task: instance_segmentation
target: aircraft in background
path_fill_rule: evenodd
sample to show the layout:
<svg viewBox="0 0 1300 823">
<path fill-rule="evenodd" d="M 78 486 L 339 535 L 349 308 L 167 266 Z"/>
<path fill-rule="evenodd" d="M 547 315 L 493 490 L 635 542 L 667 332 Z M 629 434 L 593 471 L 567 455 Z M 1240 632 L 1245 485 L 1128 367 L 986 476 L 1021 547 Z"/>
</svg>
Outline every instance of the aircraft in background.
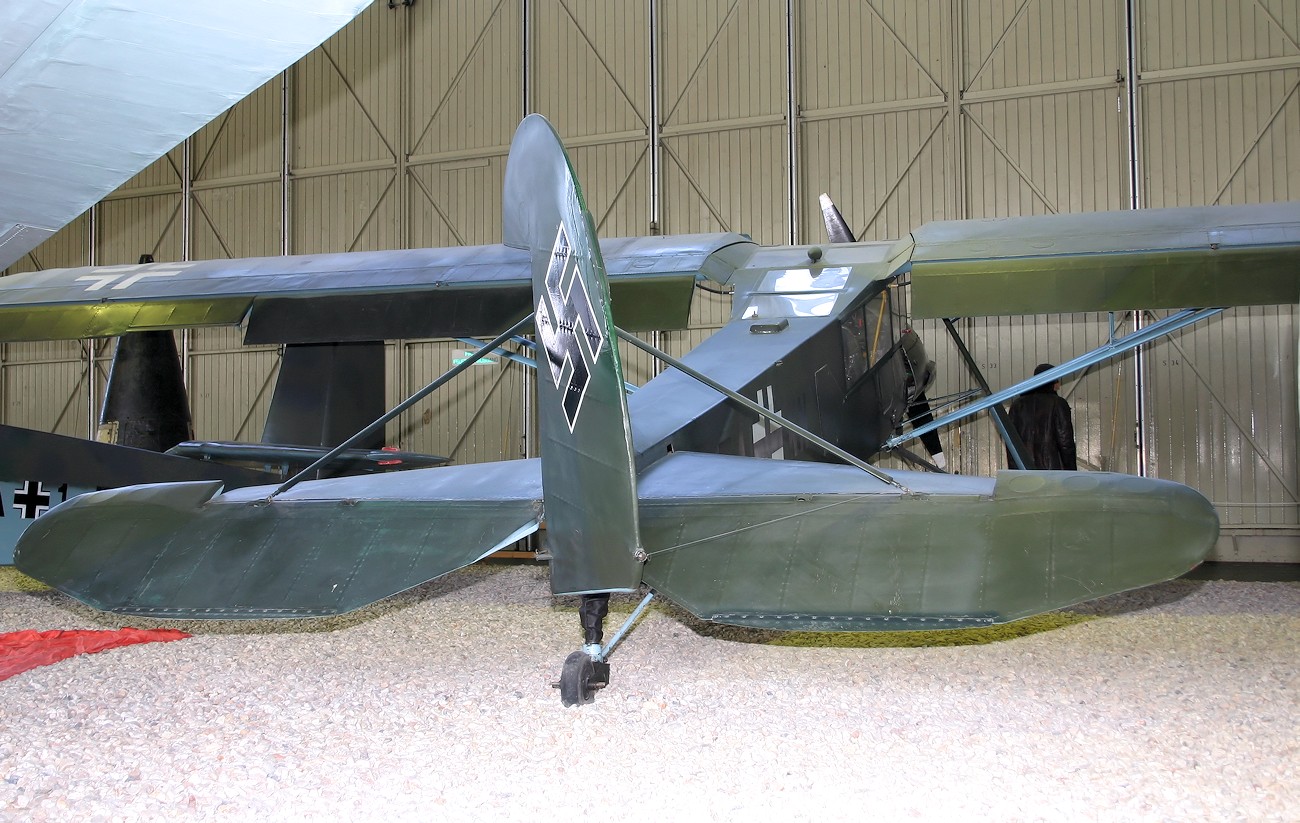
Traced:
<svg viewBox="0 0 1300 823">
<path fill-rule="evenodd" d="M 85 492 L 153 482 L 219 480 L 228 488 L 279 482 L 315 462 L 384 411 L 384 343 L 288 345 L 283 350 L 261 442 L 194 441 L 181 363 L 171 331 L 134 331 L 117 338 L 96 439 L 91 441 L 0 424 L 0 565 L 13 564 L 13 550 L 21 533 L 53 505 Z M 437 466 L 447 463 L 449 458 L 384 447 L 382 430 L 335 456 L 321 477 Z"/>
<path fill-rule="evenodd" d="M 1009 621 L 1178 576 L 1202 561 L 1217 539 L 1218 517 L 1205 497 L 1177 483 L 1108 473 L 1008 471 L 991 478 L 877 469 L 865 460 L 900 443 L 898 429 L 919 397 L 926 365 L 909 360 L 895 286 L 910 277 L 913 314 L 1030 313 L 1296 301 L 1300 255 L 1300 203 L 929 224 L 899 242 L 762 248 L 740 234 L 598 240 L 566 153 L 549 122 L 532 114 L 516 132 L 506 172 L 503 245 L 57 270 L 0 279 L 0 340 L 79 338 L 200 325 L 241 324 L 248 344 L 498 335 L 479 352 L 338 446 L 370 435 L 483 355 L 532 327 L 538 335 L 540 458 L 308 481 L 317 463 L 280 485 L 223 490 L 221 481 L 162 483 L 85 494 L 51 509 L 19 538 L 17 568 L 94 607 L 117 613 L 180 618 L 309 617 L 347 612 L 462 567 L 545 525 L 553 592 L 582 596 L 583 647 L 566 659 L 559 684 L 563 703 L 584 704 L 608 681 L 608 655 L 623 633 L 602 646 L 609 592 L 649 591 L 673 601 L 703 620 L 773 629 L 866 631 L 980 626 Z M 697 278 L 734 288 L 733 319 L 680 360 L 667 357 L 625 329 L 683 326 Z M 618 354 L 619 339 L 661 357 L 670 367 L 628 397 Z M 1001 392 L 911 430 L 911 437 L 995 403 Z M 1085 357 L 1101 358 L 1151 338 L 1144 331 Z M 1013 393 L 1060 376 L 1056 369 L 1005 391 Z M 1207 316 L 1183 313 L 1163 330 Z"/>
</svg>

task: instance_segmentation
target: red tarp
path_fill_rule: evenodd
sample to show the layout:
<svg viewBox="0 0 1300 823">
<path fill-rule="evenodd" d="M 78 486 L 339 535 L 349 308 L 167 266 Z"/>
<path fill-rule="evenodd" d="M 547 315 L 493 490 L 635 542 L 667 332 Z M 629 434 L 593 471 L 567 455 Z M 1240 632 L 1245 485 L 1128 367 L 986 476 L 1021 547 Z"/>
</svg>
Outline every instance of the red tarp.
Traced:
<svg viewBox="0 0 1300 823">
<path fill-rule="evenodd" d="M 30 630 L 0 634 L 0 681 L 35 667 L 54 663 L 82 653 L 93 653 L 122 646 L 149 642 L 178 640 L 192 635 L 173 629 L 136 629 L 127 627 L 117 630 L 58 630 L 41 632 Z"/>
</svg>

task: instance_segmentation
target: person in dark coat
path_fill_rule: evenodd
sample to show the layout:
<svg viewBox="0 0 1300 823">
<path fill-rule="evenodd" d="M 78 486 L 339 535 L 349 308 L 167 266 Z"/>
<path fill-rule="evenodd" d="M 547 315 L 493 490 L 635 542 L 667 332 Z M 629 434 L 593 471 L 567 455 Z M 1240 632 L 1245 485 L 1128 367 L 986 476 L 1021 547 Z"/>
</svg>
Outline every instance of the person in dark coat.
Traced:
<svg viewBox="0 0 1300 823">
<path fill-rule="evenodd" d="M 1009 413 L 1010 421 L 1018 433 L 1033 464 L 1028 468 L 1053 470 L 1077 470 L 1077 454 L 1070 407 L 1057 393 L 1062 383 L 1058 380 L 1023 393 L 1013 401 Z M 1034 374 L 1038 375 L 1053 368 L 1051 364 L 1044 363 L 1035 367 Z M 1008 465 L 1015 469 L 1015 463 L 1008 450 Z"/>
</svg>

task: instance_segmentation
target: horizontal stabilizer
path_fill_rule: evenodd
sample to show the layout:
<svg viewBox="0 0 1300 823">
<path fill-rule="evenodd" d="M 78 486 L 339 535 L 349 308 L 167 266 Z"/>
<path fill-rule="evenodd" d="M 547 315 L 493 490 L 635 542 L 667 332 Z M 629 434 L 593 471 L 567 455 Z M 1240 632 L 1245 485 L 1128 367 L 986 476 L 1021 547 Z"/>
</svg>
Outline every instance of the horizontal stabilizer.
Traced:
<svg viewBox="0 0 1300 823">
<path fill-rule="evenodd" d="M 18 569 L 98 609 L 132 615 L 237 619 L 321 616 L 351 611 L 462 567 L 534 531 L 538 525 L 541 495 L 539 465 L 534 460 L 438 468 L 305 482 L 268 502 L 271 486 L 254 487 L 220 494 L 220 483 L 187 483 L 141 486 L 81 495 L 45 513 L 22 535 L 15 553 Z"/>
<path fill-rule="evenodd" d="M 849 466 L 679 452 L 658 462 L 639 477 L 641 528 L 649 559 L 644 568 L 645 583 L 704 620 L 774 629 L 867 631 L 974 626 L 1006 622 L 1179 576 L 1201 562 L 1217 541 L 1219 523 L 1212 504 L 1192 489 L 1170 482 L 1116 474 L 1061 472 L 1001 472 L 996 479 L 917 472 L 891 472 L 913 491 L 908 495 Z"/>
<path fill-rule="evenodd" d="M 911 312 L 918 318 L 1281 304 L 1300 303 L 1300 202 L 1232 206 L 1137 210 L 930 223 L 913 232 L 910 265 L 912 285 Z"/>
<path fill-rule="evenodd" d="M 145 483 L 213 480 L 222 482 L 231 488 L 271 482 L 276 476 L 260 471 L 217 463 L 197 461 L 143 449 L 0 425 L 0 565 L 12 565 L 14 545 L 19 536 L 51 506 L 85 492 Z"/>
</svg>

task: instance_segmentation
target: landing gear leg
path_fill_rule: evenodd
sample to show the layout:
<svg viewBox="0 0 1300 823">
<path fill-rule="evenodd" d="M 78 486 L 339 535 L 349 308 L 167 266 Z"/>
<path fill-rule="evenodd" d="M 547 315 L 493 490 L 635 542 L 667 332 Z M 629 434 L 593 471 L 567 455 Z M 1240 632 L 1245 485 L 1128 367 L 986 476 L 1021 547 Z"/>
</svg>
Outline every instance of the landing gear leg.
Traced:
<svg viewBox="0 0 1300 823">
<path fill-rule="evenodd" d="M 570 653 L 564 664 L 559 685 L 563 706 L 583 705 L 593 702 L 595 691 L 609 684 L 609 664 L 605 662 L 601 642 L 603 638 L 603 624 L 609 610 L 609 593 L 583 595 L 579 612 L 584 634 L 584 649 Z"/>
<path fill-rule="evenodd" d="M 560 682 L 554 685 L 561 690 L 562 703 L 566 706 L 580 705 L 593 702 L 595 690 L 605 687 L 609 682 L 609 655 L 631 629 L 656 596 L 652 590 L 645 596 L 606 646 L 602 647 L 603 631 L 603 622 L 608 613 L 609 594 L 584 595 L 580 609 L 580 615 L 584 630 L 584 648 L 573 653 L 565 661 Z"/>
</svg>

